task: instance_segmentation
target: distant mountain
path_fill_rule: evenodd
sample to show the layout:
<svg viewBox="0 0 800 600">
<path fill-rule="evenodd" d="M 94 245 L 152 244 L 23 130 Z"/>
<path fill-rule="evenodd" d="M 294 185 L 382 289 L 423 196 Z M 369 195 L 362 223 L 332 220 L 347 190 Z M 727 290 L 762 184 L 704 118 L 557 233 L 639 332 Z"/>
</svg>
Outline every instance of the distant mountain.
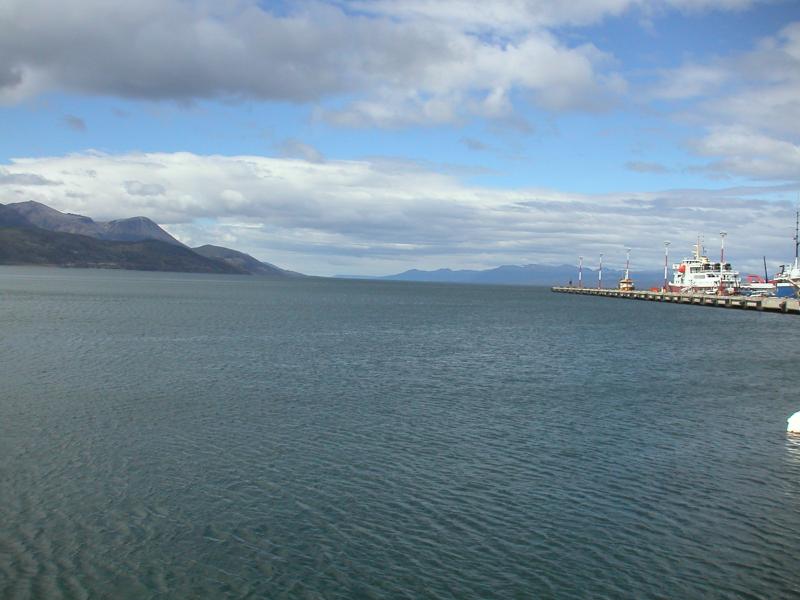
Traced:
<svg viewBox="0 0 800 600">
<path fill-rule="evenodd" d="M 301 274 L 282 269 L 272 264 L 260 261 L 245 253 L 219 246 L 211 245 L 204 245 L 199 247 L 193 248 L 193 251 L 208 258 L 218 260 L 250 274 L 254 275 L 277 278 L 292 277 L 304 277 Z"/>
<path fill-rule="evenodd" d="M 187 248 L 157 240 L 146 240 L 134 242 L 99 240 L 88 236 L 47 230 L 31 226 L 8 226 L 10 222 L 8 218 L 0 218 L 0 265 L 41 265 L 71 267 L 135 269 L 135 270 L 243 274 L 244 272 L 226 263 L 201 256 Z"/>
<path fill-rule="evenodd" d="M 432 271 L 426 271 L 414 269 L 397 274 L 379 277 L 367 277 L 371 279 L 428 282 L 486 284 L 529 285 L 550 285 L 565 284 L 571 281 L 576 285 L 578 280 L 577 267 L 569 265 L 561 265 L 557 266 L 529 264 L 523 266 L 507 265 L 485 270 L 462 270 L 440 269 Z M 638 287 L 650 287 L 659 281 L 660 274 L 654 271 L 644 272 L 631 271 L 631 276 Z M 605 285 L 614 287 L 623 275 L 622 271 L 604 268 L 603 275 Z M 597 282 L 597 272 L 584 267 L 583 277 L 585 286 L 595 286 Z"/>
<path fill-rule="evenodd" d="M 32 201 L 8 204 L 6 208 L 17 213 L 26 219 L 28 223 L 45 230 L 84 235 L 103 240 L 120 241 L 139 241 L 151 239 L 186 247 L 154 222 L 146 217 L 135 217 L 105 222 L 97 222 L 88 217 L 69 213 L 63 213 L 46 205 Z"/>
</svg>

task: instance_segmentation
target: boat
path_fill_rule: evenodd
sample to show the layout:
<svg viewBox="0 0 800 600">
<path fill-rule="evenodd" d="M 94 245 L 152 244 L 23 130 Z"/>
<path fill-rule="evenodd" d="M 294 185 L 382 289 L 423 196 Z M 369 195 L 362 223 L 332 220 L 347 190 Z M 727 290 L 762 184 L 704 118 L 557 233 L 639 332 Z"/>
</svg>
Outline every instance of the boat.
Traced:
<svg viewBox="0 0 800 600">
<path fill-rule="evenodd" d="M 758 296 L 774 296 L 776 292 L 776 287 L 775 283 L 771 281 L 767 281 L 759 275 L 750 274 L 746 276 L 745 282 L 741 287 L 741 295 Z"/>
<path fill-rule="evenodd" d="M 776 286 L 776 291 L 775 295 L 779 297 L 790 297 L 792 298 L 800 296 L 800 261 L 799 257 L 800 243 L 800 211 L 796 211 L 796 227 L 794 239 L 795 251 L 795 257 L 792 266 L 781 265 L 780 269 L 773 280 Z"/>
<path fill-rule="evenodd" d="M 693 247 L 693 253 L 691 257 L 685 258 L 679 263 L 672 265 L 673 271 L 673 279 L 667 285 L 667 291 L 676 293 L 738 294 L 742 285 L 739 273 L 733 270 L 730 263 L 724 262 L 724 246 L 720 262 L 713 262 L 703 254 L 703 248 L 700 239 Z"/>
<path fill-rule="evenodd" d="M 630 277 L 630 256 L 631 248 L 627 248 L 626 265 L 624 275 L 624 277 L 619 280 L 618 289 L 622 291 L 630 292 L 635 290 L 635 285 L 633 281 Z"/>
</svg>

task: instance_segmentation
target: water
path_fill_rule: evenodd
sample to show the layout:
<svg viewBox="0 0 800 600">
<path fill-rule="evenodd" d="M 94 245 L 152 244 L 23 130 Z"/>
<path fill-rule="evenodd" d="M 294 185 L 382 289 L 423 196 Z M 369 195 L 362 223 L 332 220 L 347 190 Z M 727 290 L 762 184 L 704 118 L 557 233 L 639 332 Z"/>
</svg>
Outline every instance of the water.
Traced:
<svg viewBox="0 0 800 600">
<path fill-rule="evenodd" d="M 545 289 L 312 280 L 274 283 L 245 277 L 0 268 L 0 598 L 798 598 L 800 592 L 800 440 L 785 433 L 786 417 L 800 408 L 796 351 L 800 320 L 791 316 L 553 294 Z"/>
</svg>

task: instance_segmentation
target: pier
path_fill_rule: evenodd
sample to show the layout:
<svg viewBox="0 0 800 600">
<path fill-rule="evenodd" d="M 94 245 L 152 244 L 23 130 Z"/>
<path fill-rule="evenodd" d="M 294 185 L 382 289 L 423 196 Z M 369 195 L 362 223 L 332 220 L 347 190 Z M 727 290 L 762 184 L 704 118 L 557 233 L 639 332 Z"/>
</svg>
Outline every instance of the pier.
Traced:
<svg viewBox="0 0 800 600">
<path fill-rule="evenodd" d="M 551 288 L 552 292 L 599 296 L 649 301 L 664 302 L 712 307 L 774 312 L 786 314 L 800 314 L 800 299 L 759 296 L 716 295 L 697 293 L 676 293 L 660 291 L 631 290 L 587 288 L 568 286 L 556 286 Z"/>
</svg>

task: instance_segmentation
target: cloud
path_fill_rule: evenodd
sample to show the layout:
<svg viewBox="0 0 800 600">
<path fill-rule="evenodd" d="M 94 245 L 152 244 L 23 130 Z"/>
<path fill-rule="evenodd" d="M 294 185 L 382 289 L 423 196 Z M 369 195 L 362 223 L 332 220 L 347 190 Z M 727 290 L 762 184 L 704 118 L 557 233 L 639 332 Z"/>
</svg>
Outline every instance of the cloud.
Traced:
<svg viewBox="0 0 800 600">
<path fill-rule="evenodd" d="M 661 82 L 652 92 L 654 98 L 669 101 L 677 100 L 689 102 L 675 113 L 685 121 L 700 126 L 702 133 L 689 144 L 698 154 L 714 159 L 704 170 L 712 176 L 743 176 L 767 179 L 798 180 L 798 149 L 800 145 L 800 22 L 786 24 L 776 35 L 763 38 L 750 50 L 703 64 L 687 63 L 676 69 L 663 72 Z"/>
<path fill-rule="evenodd" d="M 488 145 L 481 141 L 477 139 L 468 137 L 463 137 L 465 138 L 461 138 L 460 143 L 466 147 L 471 150 L 478 151 L 483 151 L 489 149 Z"/>
<path fill-rule="evenodd" d="M 311 145 L 304 143 L 299 140 L 292 138 L 285 140 L 278 145 L 278 149 L 281 156 L 291 158 L 297 158 L 314 163 L 321 163 L 325 161 L 325 157 L 318 149 Z"/>
<path fill-rule="evenodd" d="M 129 195 L 144 196 L 156 196 L 163 195 L 166 191 L 163 185 L 152 183 L 144 183 L 137 181 L 124 181 L 123 186 Z"/>
<path fill-rule="evenodd" d="M 85 132 L 87 129 L 87 127 L 84 120 L 76 116 L 72 115 L 64 115 L 63 121 L 66 126 L 74 131 L 81 132 Z"/>
<path fill-rule="evenodd" d="M 731 79 L 732 75 L 727 69 L 720 66 L 689 64 L 663 72 L 661 82 L 652 90 L 652 95 L 660 99 L 674 100 L 701 97 L 717 91 Z"/>
<path fill-rule="evenodd" d="M 50 180 L 37 174 L 21 172 L 12 173 L 4 169 L 0 168 L 0 186 L 38 186 L 59 185 L 59 182 Z"/>
<path fill-rule="evenodd" d="M 189 244 L 216 243 L 231 246 L 277 264 L 314 274 L 389 272 L 409 267 L 479 267 L 537 262 L 555 264 L 571 262 L 578 253 L 590 256 L 604 251 L 610 264 L 624 260 L 624 247 L 632 246 L 639 266 L 659 265 L 661 248 L 652 240 L 672 239 L 674 249 L 689 248 L 696 231 L 728 231 L 731 256 L 738 262 L 757 261 L 764 253 L 782 260 L 791 239 L 793 186 L 768 186 L 714 190 L 670 190 L 656 193 L 574 194 L 544 189 L 495 189 L 463 184 L 459 179 L 410 162 L 329 160 L 319 164 L 295 159 L 252 156 L 203 156 L 189 153 L 109 155 L 94 153 L 57 157 L 16 159 L 5 167 L 8 174 L 27 173 L 46 179 L 58 177 L 64 185 L 32 187 L 23 198 L 43 202 L 56 208 L 104 220 L 137 215 L 149 216 Z M 130 195 L 124 182 L 143 182 L 163 188 L 161 195 Z"/>
<path fill-rule="evenodd" d="M 472 0 L 356 0 L 349 5 L 371 14 L 378 14 L 411 21 L 424 20 L 457 24 L 465 29 L 481 31 L 496 30 L 509 34 L 522 29 L 594 25 L 606 18 L 619 16 L 626 12 L 637 9 L 649 13 L 671 10 L 693 13 L 717 10 L 724 11 L 743 10 L 757 4 L 758 0 L 574 0 L 567 2 L 560 0 L 501 0 L 481 2 L 479 10 Z"/>
<path fill-rule="evenodd" d="M 625 168 L 630 171 L 642 173 L 665 173 L 669 170 L 663 165 L 656 163 L 637 161 L 630 161 L 625 164 Z"/>
<path fill-rule="evenodd" d="M 468 21 L 457 18 L 451 7 L 445 10 L 450 18 L 430 19 L 420 10 L 418 18 L 399 18 L 388 10 L 357 10 L 358 4 L 313 2 L 293 4 L 284 14 L 274 14 L 253 0 L 217 3 L 170 0 L 148 0 L 112 6 L 101 0 L 68 0 L 54 4 L 45 0 L 9 0 L 0 12 L 0 100 L 9 103 L 50 90 L 154 100 L 245 99 L 321 104 L 324 99 L 339 102 L 338 108 L 320 108 L 320 114 L 334 124 L 392 126 L 408 124 L 454 122 L 468 114 L 507 119 L 513 108 L 510 98 L 515 90 L 547 110 L 606 109 L 626 87 L 620 75 L 611 71 L 609 58 L 592 45 L 570 47 L 544 28 L 535 18 L 511 36 L 504 35 L 506 20 L 514 15 L 499 2 L 486 4 L 486 13 L 495 17 L 485 22 L 492 35 L 475 32 Z M 631 3 L 612 1 L 593 11 L 590 2 L 580 3 L 591 14 L 615 14 Z"/>
<path fill-rule="evenodd" d="M 10 65 L 0 65 L 0 92 L 4 88 L 9 88 L 19 86 L 22 81 L 22 74 L 20 70 Z"/>
<path fill-rule="evenodd" d="M 709 171 L 719 173 L 734 173 L 760 179 L 772 179 L 797 180 L 800 173 L 800 145 L 784 140 L 774 138 L 740 126 L 714 128 L 704 137 L 694 142 L 694 147 L 699 154 L 712 157 L 723 157 L 707 167 Z"/>
<path fill-rule="evenodd" d="M 775 35 L 761 39 L 753 49 L 705 64 L 687 63 L 678 68 L 662 72 L 661 81 L 652 91 L 652 96 L 658 99 L 695 99 L 699 101 L 695 108 L 699 118 L 712 118 L 715 125 L 738 125 L 780 134 L 800 135 L 800 21 L 787 25 Z"/>
</svg>

